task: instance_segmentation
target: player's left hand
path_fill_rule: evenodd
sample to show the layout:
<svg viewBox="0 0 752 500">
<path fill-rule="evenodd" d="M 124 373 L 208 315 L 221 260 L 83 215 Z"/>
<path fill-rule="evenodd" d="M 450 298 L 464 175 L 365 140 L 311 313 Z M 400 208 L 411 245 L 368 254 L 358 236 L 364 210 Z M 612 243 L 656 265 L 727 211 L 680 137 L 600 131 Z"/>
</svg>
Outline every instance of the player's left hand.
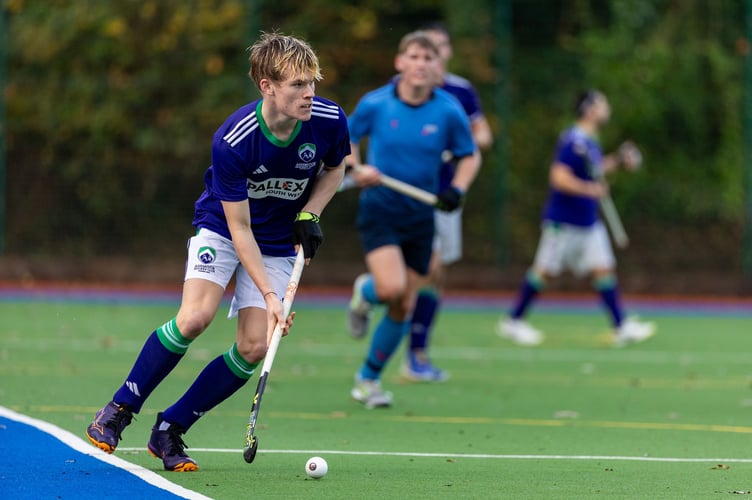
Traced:
<svg viewBox="0 0 752 500">
<path fill-rule="evenodd" d="M 642 155 L 640 150 L 634 142 L 630 141 L 626 141 L 618 148 L 618 157 L 625 169 L 632 171 L 638 170 L 642 164 Z"/>
<path fill-rule="evenodd" d="M 438 201 L 436 207 L 440 210 L 448 212 L 451 212 L 457 209 L 461 206 L 464 199 L 464 193 L 458 188 L 454 186 L 450 186 L 437 195 Z"/>
<path fill-rule="evenodd" d="M 307 263 L 314 257 L 318 248 L 323 241 L 323 234 L 319 224 L 320 219 L 318 215 L 308 212 L 299 212 L 293 226 L 293 244 L 302 246 L 305 258 Z"/>
</svg>

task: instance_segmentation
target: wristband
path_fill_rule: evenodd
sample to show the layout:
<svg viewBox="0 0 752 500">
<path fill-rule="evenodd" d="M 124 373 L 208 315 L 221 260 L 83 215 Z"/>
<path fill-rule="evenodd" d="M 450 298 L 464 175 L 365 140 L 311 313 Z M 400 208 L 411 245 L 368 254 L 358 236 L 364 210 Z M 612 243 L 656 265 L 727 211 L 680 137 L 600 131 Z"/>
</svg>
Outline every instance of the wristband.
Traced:
<svg viewBox="0 0 752 500">
<path fill-rule="evenodd" d="M 315 223 L 319 223 L 321 218 L 317 215 L 313 213 L 309 212 L 299 212 L 295 218 L 295 222 L 302 221 L 311 221 Z"/>
<path fill-rule="evenodd" d="M 263 296 L 264 300 L 268 295 L 272 294 L 276 295 L 278 294 L 274 291 L 270 291 L 263 294 Z"/>
</svg>

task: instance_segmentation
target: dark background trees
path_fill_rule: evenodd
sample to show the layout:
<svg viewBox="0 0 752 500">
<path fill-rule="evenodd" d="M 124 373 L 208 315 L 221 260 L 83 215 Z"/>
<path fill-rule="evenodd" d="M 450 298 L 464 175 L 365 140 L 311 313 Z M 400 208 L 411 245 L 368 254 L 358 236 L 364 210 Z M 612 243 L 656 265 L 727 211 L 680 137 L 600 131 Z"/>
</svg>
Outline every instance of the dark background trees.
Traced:
<svg viewBox="0 0 752 500">
<path fill-rule="evenodd" d="M 465 268 L 470 274 L 492 269 L 522 270 L 537 242 L 539 208 L 545 196 L 548 163 L 558 131 L 571 120 L 572 101 L 577 90 L 597 86 L 611 97 L 615 118 L 602 140 L 608 149 L 627 136 L 642 145 L 646 169 L 635 175 L 620 173 L 614 177 L 614 195 L 634 242 L 634 249 L 620 256 L 635 289 L 650 289 L 660 277 L 715 276 L 735 291 L 741 270 L 744 191 L 742 106 L 744 57 L 750 47 L 744 33 L 742 2 L 727 0 L 511 0 L 511 24 L 501 25 L 495 1 L 287 0 L 245 2 L 234 0 L 86 1 L 62 0 L 47 2 L 5 0 L 8 21 L 7 148 L 7 254 L 47 258 L 125 256 L 135 259 L 182 259 L 194 201 L 202 189 L 202 175 L 210 160 L 210 139 L 215 129 L 233 109 L 257 96 L 247 73 L 246 48 L 260 29 L 288 31 L 309 39 L 321 57 L 325 78 L 318 90 L 351 111 L 360 95 L 390 78 L 396 43 L 404 33 L 428 21 L 443 20 L 453 32 L 456 54 L 451 69 L 476 83 L 497 138 L 495 150 L 486 155 L 483 172 L 467 203 Z M 352 223 L 357 194 L 342 193 L 323 218 L 328 239 L 320 258 L 323 262 L 360 263 L 360 251 Z M 511 63 L 500 65 L 500 40 L 510 39 Z"/>
</svg>

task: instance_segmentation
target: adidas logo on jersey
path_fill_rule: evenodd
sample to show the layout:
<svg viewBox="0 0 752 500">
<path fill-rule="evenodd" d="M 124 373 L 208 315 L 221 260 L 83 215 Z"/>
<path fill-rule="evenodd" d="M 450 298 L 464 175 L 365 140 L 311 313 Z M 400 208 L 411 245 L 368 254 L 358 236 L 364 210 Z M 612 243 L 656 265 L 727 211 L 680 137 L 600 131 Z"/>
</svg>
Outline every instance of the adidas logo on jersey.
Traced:
<svg viewBox="0 0 752 500">
<path fill-rule="evenodd" d="M 268 171 L 268 170 L 262 163 L 257 169 L 252 172 L 253 175 L 257 175 L 265 173 L 269 172 Z"/>
</svg>

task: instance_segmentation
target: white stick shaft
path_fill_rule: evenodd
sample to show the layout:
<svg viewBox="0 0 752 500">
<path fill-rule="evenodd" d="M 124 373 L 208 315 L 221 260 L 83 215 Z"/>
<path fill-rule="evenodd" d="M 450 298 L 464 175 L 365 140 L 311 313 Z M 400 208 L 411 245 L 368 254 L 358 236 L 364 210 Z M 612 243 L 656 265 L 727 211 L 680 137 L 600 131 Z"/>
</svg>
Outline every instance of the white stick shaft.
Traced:
<svg viewBox="0 0 752 500">
<path fill-rule="evenodd" d="M 286 319 L 290 314 L 295 296 L 305 263 L 304 253 L 301 245 L 296 258 L 283 300 L 283 314 Z M 282 326 L 278 322 L 274 329 L 264 362 L 262 368 L 262 374 L 270 372 L 282 337 Z"/>
<path fill-rule="evenodd" d="M 620 217 L 610 196 L 605 196 L 600 201 L 601 209 L 605 220 L 610 230 L 615 243 L 620 248 L 626 248 L 629 243 L 629 239 Z"/>
<path fill-rule="evenodd" d="M 434 194 L 416 187 L 412 185 L 391 177 L 381 174 L 381 183 L 386 187 L 421 202 L 434 207 L 438 201 L 438 197 Z"/>
</svg>

